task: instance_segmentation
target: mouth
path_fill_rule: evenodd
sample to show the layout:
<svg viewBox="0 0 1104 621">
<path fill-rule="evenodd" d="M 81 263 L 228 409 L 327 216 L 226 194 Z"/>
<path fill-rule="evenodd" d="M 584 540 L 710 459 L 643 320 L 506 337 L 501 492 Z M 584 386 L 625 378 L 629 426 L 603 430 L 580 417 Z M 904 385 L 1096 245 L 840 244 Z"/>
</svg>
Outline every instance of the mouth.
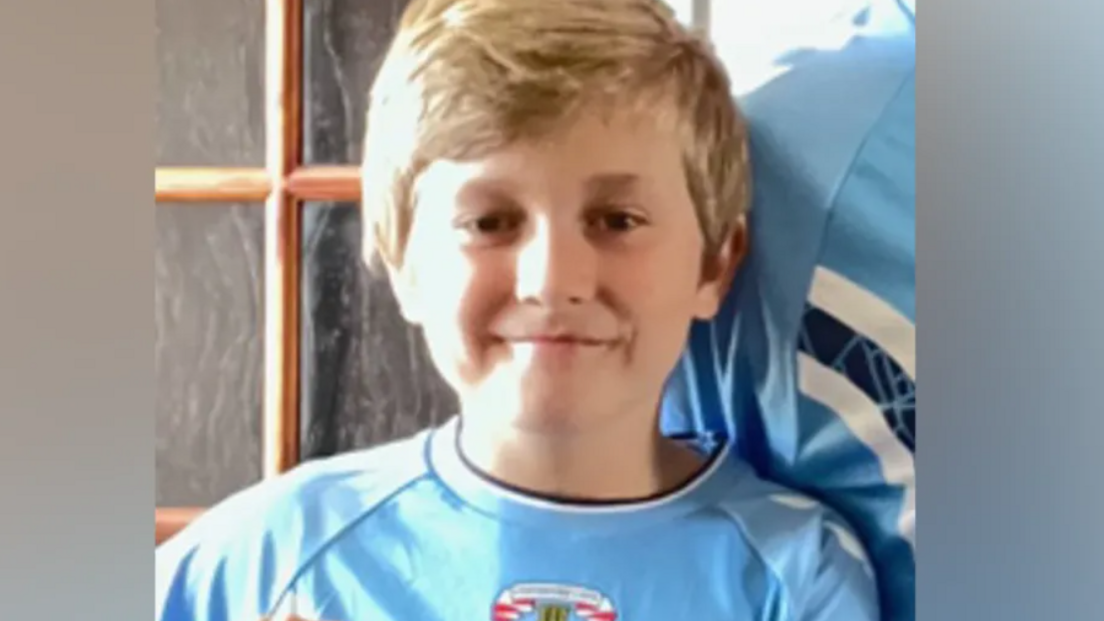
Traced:
<svg viewBox="0 0 1104 621">
<path fill-rule="evenodd" d="M 503 342 L 513 345 L 521 345 L 551 347 L 603 347 L 611 345 L 611 341 L 604 339 L 598 339 L 586 336 L 567 334 L 539 334 L 521 337 L 503 338 Z"/>
<path fill-rule="evenodd" d="M 588 345 L 593 346 L 605 344 L 603 341 L 586 337 L 571 335 L 538 335 L 519 339 L 518 342 L 529 343 L 566 344 L 575 345 Z"/>
</svg>

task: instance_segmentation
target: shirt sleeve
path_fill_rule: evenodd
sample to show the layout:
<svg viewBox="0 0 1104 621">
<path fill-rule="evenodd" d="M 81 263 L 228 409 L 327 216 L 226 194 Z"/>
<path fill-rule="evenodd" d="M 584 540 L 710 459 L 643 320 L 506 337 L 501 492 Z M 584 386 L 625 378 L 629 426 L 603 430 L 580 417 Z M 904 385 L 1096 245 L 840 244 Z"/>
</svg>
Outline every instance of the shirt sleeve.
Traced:
<svg viewBox="0 0 1104 621">
<path fill-rule="evenodd" d="M 257 537 L 233 522 L 248 523 L 246 515 L 233 510 L 235 502 L 227 506 L 217 506 L 211 509 L 195 523 L 158 548 L 155 554 L 155 621 L 233 621 L 239 618 L 255 619 L 265 613 L 263 603 L 270 595 L 271 585 L 265 574 L 271 577 L 277 567 L 271 545 L 265 547 L 264 542 L 274 539 L 263 535 Z"/>
<path fill-rule="evenodd" d="M 803 601 L 794 621 L 880 621 L 879 599 L 876 581 L 872 567 L 858 538 L 846 527 L 829 519 L 823 523 L 820 553 L 816 563 L 812 568 L 813 574 L 804 591 Z"/>
<path fill-rule="evenodd" d="M 263 483 L 239 492 L 208 510 L 189 526 L 155 550 L 155 621 L 254 621 L 269 614 L 282 586 L 288 584 L 300 561 L 304 542 L 303 501 L 299 494 L 289 493 L 287 478 L 275 482 Z"/>
</svg>

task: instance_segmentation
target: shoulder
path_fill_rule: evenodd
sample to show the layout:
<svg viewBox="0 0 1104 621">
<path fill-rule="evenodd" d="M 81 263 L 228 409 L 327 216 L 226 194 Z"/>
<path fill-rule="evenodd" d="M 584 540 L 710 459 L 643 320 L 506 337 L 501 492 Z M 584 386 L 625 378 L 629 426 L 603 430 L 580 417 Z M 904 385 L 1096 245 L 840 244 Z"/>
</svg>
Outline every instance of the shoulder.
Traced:
<svg viewBox="0 0 1104 621">
<path fill-rule="evenodd" d="M 293 581 L 300 568 L 334 538 L 427 474 L 423 450 L 429 433 L 425 433 L 384 446 L 305 463 L 283 475 L 247 488 L 216 505 L 156 551 L 156 617 L 159 621 L 222 620 L 263 617 L 278 601 L 284 588 Z"/>
<path fill-rule="evenodd" d="M 842 517 L 825 505 L 810 497 L 759 478 L 745 465 L 732 466 L 743 470 L 738 482 L 716 506 L 723 516 L 728 519 L 765 568 L 777 590 L 777 619 L 800 621 L 875 621 L 879 618 L 878 596 L 873 567 L 860 539 Z"/>
</svg>

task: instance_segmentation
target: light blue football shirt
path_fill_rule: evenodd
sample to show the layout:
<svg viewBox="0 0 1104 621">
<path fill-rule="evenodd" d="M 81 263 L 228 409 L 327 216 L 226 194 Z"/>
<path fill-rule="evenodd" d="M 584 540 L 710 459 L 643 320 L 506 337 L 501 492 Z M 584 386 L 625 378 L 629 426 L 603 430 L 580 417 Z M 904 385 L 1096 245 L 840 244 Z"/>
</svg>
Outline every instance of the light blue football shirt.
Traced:
<svg viewBox="0 0 1104 621">
<path fill-rule="evenodd" d="M 878 619 L 877 588 L 861 547 L 843 522 L 815 502 L 757 478 L 723 442 L 703 444 L 710 464 L 692 481 L 664 497 L 618 504 L 572 504 L 527 496 L 494 483 L 469 467 L 457 449 L 457 418 L 442 426 L 390 445 L 312 462 L 232 496 L 156 550 L 156 620 L 161 621 L 252 621 L 267 615 L 293 614 L 322 621 L 668 621 L 672 620 L 871 621 Z"/>
</svg>

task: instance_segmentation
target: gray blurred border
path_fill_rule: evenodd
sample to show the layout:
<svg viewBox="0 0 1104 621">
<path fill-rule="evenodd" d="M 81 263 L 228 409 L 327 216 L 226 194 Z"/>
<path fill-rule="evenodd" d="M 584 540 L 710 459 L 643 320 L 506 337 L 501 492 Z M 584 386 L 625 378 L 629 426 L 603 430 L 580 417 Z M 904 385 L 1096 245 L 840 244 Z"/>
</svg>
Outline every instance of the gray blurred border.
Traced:
<svg viewBox="0 0 1104 621">
<path fill-rule="evenodd" d="M 3 496 L 0 538 L 0 612 L 6 619 L 145 619 L 151 612 L 153 513 L 152 239 L 154 46 L 153 3 L 140 1 L 72 2 L 37 0 L 0 4 L 0 186 L 3 190 L 3 220 L 0 230 L 0 475 Z"/>
<path fill-rule="evenodd" d="M 918 299 L 920 406 L 918 473 L 921 516 L 918 521 L 918 618 L 925 620 L 1052 619 L 1101 619 L 1100 595 L 1104 590 L 1104 500 L 1104 399 L 1104 275 L 1104 208 L 1099 187 L 1104 159 L 1104 69 L 1104 40 L 1099 33 L 1104 5 L 1066 0 L 1048 3 L 963 1 L 927 3 L 919 12 L 918 130 Z"/>
</svg>

